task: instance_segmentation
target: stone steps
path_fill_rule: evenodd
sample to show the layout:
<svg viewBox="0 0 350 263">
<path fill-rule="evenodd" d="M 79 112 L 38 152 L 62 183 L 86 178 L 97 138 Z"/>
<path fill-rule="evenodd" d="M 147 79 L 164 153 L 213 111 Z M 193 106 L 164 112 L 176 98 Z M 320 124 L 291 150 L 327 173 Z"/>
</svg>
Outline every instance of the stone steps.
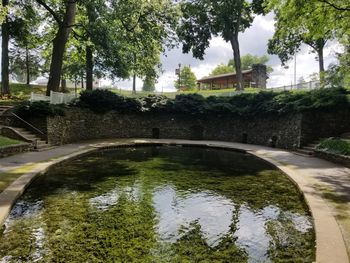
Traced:
<svg viewBox="0 0 350 263">
<path fill-rule="evenodd" d="M 312 149 L 312 151 L 307 149 L 301 148 L 299 149 L 297 149 L 296 152 L 298 154 L 300 154 L 304 156 L 313 156 L 314 154 Z"/>
<path fill-rule="evenodd" d="M 28 130 L 24 128 L 16 127 L 10 127 L 15 130 L 22 136 L 33 143 L 34 147 L 34 151 L 43 151 L 54 148 L 53 147 L 53 146 L 49 144 L 45 141 L 43 140 L 35 134 Z"/>
<path fill-rule="evenodd" d="M 14 106 L 8 106 L 0 105 L 0 117 L 2 115 L 8 110 Z"/>
</svg>

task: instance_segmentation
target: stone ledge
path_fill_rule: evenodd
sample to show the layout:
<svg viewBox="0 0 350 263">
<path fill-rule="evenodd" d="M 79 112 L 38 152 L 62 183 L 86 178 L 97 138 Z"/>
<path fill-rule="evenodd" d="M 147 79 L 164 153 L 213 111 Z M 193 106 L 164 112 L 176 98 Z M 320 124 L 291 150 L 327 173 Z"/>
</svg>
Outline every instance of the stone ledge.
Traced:
<svg viewBox="0 0 350 263">
<path fill-rule="evenodd" d="M 19 144 L 13 145 L 8 146 L 0 147 L 0 158 L 2 158 L 13 155 L 25 152 L 30 151 L 32 147 L 32 145 L 28 143 L 23 143 Z"/>
<path fill-rule="evenodd" d="M 328 152 L 321 150 L 315 150 L 314 152 L 316 157 L 318 157 L 326 160 L 332 162 L 340 164 L 350 168 L 350 156 L 340 155 Z"/>
</svg>

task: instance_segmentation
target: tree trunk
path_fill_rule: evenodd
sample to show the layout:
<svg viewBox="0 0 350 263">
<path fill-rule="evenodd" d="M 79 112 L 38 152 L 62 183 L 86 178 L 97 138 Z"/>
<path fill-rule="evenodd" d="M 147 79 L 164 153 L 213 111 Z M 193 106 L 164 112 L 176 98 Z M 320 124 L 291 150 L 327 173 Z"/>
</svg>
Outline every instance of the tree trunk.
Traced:
<svg viewBox="0 0 350 263">
<path fill-rule="evenodd" d="M 233 51 L 235 65 L 236 75 L 236 81 L 237 83 L 236 90 L 241 91 L 239 90 L 244 90 L 244 85 L 242 72 L 241 67 L 240 49 L 239 47 L 238 34 L 234 34 L 236 35 L 233 35 L 230 42 L 231 42 L 231 44 Z"/>
<path fill-rule="evenodd" d="M 63 60 L 65 49 L 66 44 L 68 40 L 71 30 L 75 20 L 76 8 L 76 1 L 66 1 L 66 11 L 63 20 L 62 24 L 59 25 L 58 31 L 53 42 L 53 49 L 51 63 L 50 68 L 49 81 L 47 87 L 47 96 L 49 96 L 51 90 L 54 91 L 59 91 L 61 74 L 62 70 Z"/>
<path fill-rule="evenodd" d="M 81 88 L 83 91 L 84 87 L 84 77 L 82 74 L 81 79 Z"/>
<path fill-rule="evenodd" d="M 30 83 L 30 67 L 29 54 L 29 50 L 27 45 L 26 47 L 26 83 L 29 87 Z"/>
<path fill-rule="evenodd" d="M 67 90 L 67 83 L 65 78 L 62 78 L 61 83 L 61 91 L 64 92 Z"/>
<path fill-rule="evenodd" d="M 320 74 L 325 72 L 324 59 L 323 48 L 318 51 L 319 65 L 319 70 Z"/>
<path fill-rule="evenodd" d="M 94 65 L 93 58 L 93 53 L 92 46 L 88 45 L 86 48 L 86 89 L 89 90 L 93 90 L 93 69 Z"/>
<path fill-rule="evenodd" d="M 1 70 L 1 79 L 2 83 L 1 86 L 1 95 L 10 95 L 9 76 L 9 30 L 8 17 L 6 16 L 4 21 L 1 27 L 2 39 L 2 49 Z M 2 3 L 3 7 L 4 7 L 8 6 L 9 2 L 8 0 L 2 0 Z"/>
<path fill-rule="evenodd" d="M 134 74 L 133 77 L 133 87 L 132 94 L 136 94 L 136 74 Z"/>
</svg>

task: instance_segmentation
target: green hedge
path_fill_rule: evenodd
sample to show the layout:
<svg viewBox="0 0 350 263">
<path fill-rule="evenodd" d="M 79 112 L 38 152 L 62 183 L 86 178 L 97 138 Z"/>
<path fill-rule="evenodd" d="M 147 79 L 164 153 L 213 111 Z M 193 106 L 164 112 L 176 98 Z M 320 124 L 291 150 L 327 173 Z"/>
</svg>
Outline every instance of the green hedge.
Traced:
<svg viewBox="0 0 350 263">
<path fill-rule="evenodd" d="M 18 115 L 23 118 L 26 118 L 35 116 L 39 117 L 52 116 L 63 116 L 64 114 L 65 105 L 54 105 L 44 101 L 30 102 L 26 101 L 19 104 L 14 108 L 14 112 Z"/>
<path fill-rule="evenodd" d="M 100 113 L 102 114 L 114 110 L 120 112 L 129 112 L 136 111 L 136 112 L 141 110 L 141 105 L 139 101 L 135 99 L 120 96 L 108 90 L 99 89 L 91 91 L 84 91 L 80 94 L 80 98 L 76 105 L 76 106 L 84 108 L 88 108 L 96 113 Z"/>
<path fill-rule="evenodd" d="M 113 110 L 120 112 L 165 112 L 195 115 L 215 114 L 220 115 L 227 114 L 244 117 L 248 116 L 267 115 L 280 115 L 290 113 L 296 113 L 308 111 L 333 110 L 349 108 L 349 91 L 342 88 L 329 88 L 312 91 L 304 92 L 279 92 L 265 91 L 257 93 L 245 93 L 229 97 L 218 97 L 214 96 L 206 98 L 198 94 L 185 94 L 177 95 L 174 99 L 170 99 L 164 96 L 157 96 L 153 95 L 137 99 L 122 97 L 108 90 L 101 90 L 87 91 L 82 93 L 77 106 L 88 108 L 98 113 L 104 113 Z"/>
<path fill-rule="evenodd" d="M 185 94 L 177 95 L 174 99 L 170 99 L 164 96 L 157 96 L 153 95 L 136 99 L 120 96 L 108 90 L 101 90 L 85 91 L 81 93 L 80 99 L 74 102 L 71 106 L 90 109 L 96 113 L 103 114 L 110 111 L 116 111 L 121 113 L 136 112 L 150 112 L 155 113 L 159 112 L 172 113 L 177 113 L 189 115 L 205 115 L 209 114 L 220 115 L 227 115 L 239 117 L 248 117 L 266 115 L 280 115 L 292 113 L 319 111 L 325 110 L 330 111 L 350 109 L 349 97 L 350 91 L 342 88 L 329 88 L 312 91 L 302 92 L 280 92 L 264 91 L 257 93 L 244 93 L 230 97 L 218 97 L 214 96 L 206 98 L 198 94 Z M 50 105 L 45 102 L 33 102 L 19 105 L 16 110 L 21 116 L 32 115 L 40 115 L 51 116 L 63 114 L 62 106 Z"/>
</svg>

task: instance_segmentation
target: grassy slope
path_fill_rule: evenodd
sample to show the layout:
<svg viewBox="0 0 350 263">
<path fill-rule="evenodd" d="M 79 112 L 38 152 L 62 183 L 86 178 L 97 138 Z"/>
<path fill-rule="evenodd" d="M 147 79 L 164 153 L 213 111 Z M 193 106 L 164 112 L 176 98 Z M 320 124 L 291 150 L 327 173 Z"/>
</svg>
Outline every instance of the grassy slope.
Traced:
<svg viewBox="0 0 350 263">
<path fill-rule="evenodd" d="M 41 94 L 45 94 L 46 90 L 46 86 L 32 85 L 28 86 L 24 84 L 19 84 L 11 83 L 11 98 L 0 98 L 0 105 L 15 104 L 19 102 L 25 100 L 29 100 L 31 92 L 33 92 Z M 214 96 L 229 96 L 237 92 L 233 89 L 224 89 L 220 90 L 207 90 L 197 91 L 173 92 L 155 93 L 159 95 L 164 95 L 170 98 L 175 98 L 176 95 L 183 94 L 199 93 L 205 97 Z M 138 91 L 137 94 L 132 94 L 133 91 L 116 89 L 111 90 L 117 94 L 122 95 L 128 97 L 137 97 L 146 96 L 150 94 L 154 94 L 154 93 Z M 260 89 L 248 88 L 244 90 L 244 93 L 256 93 L 262 90 Z M 306 90 L 295 90 L 292 92 L 303 92 Z M 82 90 L 78 87 L 78 93 Z M 71 89 L 71 92 L 74 92 L 74 89 Z"/>
<path fill-rule="evenodd" d="M 29 100 L 31 92 L 41 94 L 45 94 L 46 90 L 46 86 L 31 85 L 29 86 L 22 84 L 12 83 L 10 88 L 11 92 L 11 98 L 0 98 L 0 105 L 15 104 L 19 102 L 25 100 Z M 174 98 L 177 94 L 183 94 L 198 93 L 206 97 L 214 95 L 215 96 L 227 96 L 235 92 L 234 89 L 225 89 L 221 90 L 210 90 L 196 91 L 176 92 L 172 92 L 156 93 L 161 94 L 166 96 L 170 98 Z M 153 93 L 138 91 L 136 95 L 131 93 L 133 91 L 114 89 L 111 90 L 117 94 L 129 97 L 135 97 L 146 96 Z M 260 91 L 257 89 L 246 89 L 245 92 L 253 93 Z M 78 92 L 82 91 L 79 87 Z M 70 92 L 74 92 L 73 88 Z"/>
<path fill-rule="evenodd" d="M 0 147 L 6 146 L 19 144 L 23 142 L 20 141 L 11 139 L 6 137 L 0 136 Z"/>
</svg>

